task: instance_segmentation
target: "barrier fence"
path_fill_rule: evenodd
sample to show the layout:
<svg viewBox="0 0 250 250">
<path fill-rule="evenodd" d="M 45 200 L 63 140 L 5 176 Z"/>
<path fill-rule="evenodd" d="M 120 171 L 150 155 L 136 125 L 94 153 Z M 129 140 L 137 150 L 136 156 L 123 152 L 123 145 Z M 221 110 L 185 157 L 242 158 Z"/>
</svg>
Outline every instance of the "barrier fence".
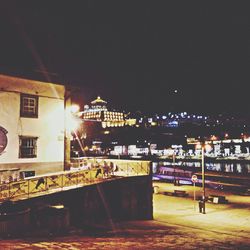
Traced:
<svg viewBox="0 0 250 250">
<path fill-rule="evenodd" d="M 0 201 L 21 197 L 26 198 L 44 193 L 44 192 L 49 193 L 62 191 L 68 189 L 86 185 L 93 183 L 106 181 L 108 179 L 112 177 L 119 177 L 143 175 L 149 175 L 150 171 L 150 162 L 148 161 L 113 160 L 109 159 L 85 159 L 72 159 L 71 170 L 42 176 L 36 176 L 24 179 L 2 183 L 0 183 Z"/>
<path fill-rule="evenodd" d="M 71 161 L 71 169 L 89 169 L 94 168 L 97 166 L 101 166 L 109 168 L 118 174 L 118 173 L 122 175 L 123 176 L 138 175 L 142 174 L 144 175 L 148 175 L 150 170 L 150 161 L 127 160 L 112 159 L 98 158 L 87 158 L 83 157 L 81 158 L 72 158 Z"/>
</svg>

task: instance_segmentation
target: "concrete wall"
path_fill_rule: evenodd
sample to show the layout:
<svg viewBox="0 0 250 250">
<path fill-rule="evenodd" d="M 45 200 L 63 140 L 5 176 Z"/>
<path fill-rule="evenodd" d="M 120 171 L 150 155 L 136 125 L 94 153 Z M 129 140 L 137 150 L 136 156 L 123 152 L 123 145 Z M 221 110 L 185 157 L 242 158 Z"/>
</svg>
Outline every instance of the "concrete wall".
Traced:
<svg viewBox="0 0 250 250">
<path fill-rule="evenodd" d="M 62 192 L 40 197 L 30 199 L 26 201 L 20 201 L 27 206 L 30 206 L 33 212 L 38 208 L 47 205 L 63 204 L 67 208 L 69 209 L 70 215 L 70 220 L 72 225 L 88 225 L 93 223 L 103 222 L 112 224 L 112 221 L 131 220 L 148 220 L 153 218 L 152 193 L 152 177 L 150 175 L 146 176 L 128 177 L 116 179 L 102 183 L 83 187 L 72 190 Z"/>
<path fill-rule="evenodd" d="M 36 174 L 41 174 L 51 172 L 59 171 L 63 170 L 64 158 L 64 94 L 65 90 L 64 86 L 50 83 L 46 83 L 35 81 L 0 75 L 0 126 L 7 130 L 8 145 L 0 156 L 0 169 L 4 169 L 12 167 L 17 167 L 23 170 L 36 170 Z M 32 118 L 20 117 L 20 93 L 30 94 L 38 96 L 38 118 Z M 19 136 L 31 136 L 38 137 L 37 144 L 37 158 L 19 158 Z M 47 167 L 50 162 L 54 167 L 50 169 Z"/>
</svg>

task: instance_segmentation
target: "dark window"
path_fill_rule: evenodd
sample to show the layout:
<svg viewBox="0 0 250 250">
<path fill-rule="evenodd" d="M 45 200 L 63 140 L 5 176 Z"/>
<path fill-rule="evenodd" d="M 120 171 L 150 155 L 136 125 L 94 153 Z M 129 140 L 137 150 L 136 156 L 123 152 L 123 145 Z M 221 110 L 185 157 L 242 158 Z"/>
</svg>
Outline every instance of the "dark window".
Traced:
<svg viewBox="0 0 250 250">
<path fill-rule="evenodd" d="M 37 156 L 37 137 L 26 137 L 20 136 L 19 139 L 19 158 L 36 158 Z"/>
<path fill-rule="evenodd" d="M 37 118 L 38 116 L 38 96 L 23 94 L 21 94 L 21 103 L 20 116 L 22 117 L 26 117 Z"/>
</svg>

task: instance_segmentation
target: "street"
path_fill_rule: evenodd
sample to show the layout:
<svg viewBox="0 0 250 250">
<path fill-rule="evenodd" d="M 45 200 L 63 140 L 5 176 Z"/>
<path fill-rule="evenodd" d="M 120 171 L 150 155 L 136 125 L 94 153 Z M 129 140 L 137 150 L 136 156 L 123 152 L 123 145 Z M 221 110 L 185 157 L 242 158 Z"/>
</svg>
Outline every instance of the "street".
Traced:
<svg viewBox="0 0 250 250">
<path fill-rule="evenodd" d="M 220 190 L 206 189 L 207 195 L 222 195 L 226 197 L 228 201 L 228 204 L 215 204 L 210 202 L 206 202 L 206 214 L 199 213 L 198 201 L 193 200 L 194 189 L 193 186 L 181 186 L 177 187 L 172 184 L 160 183 L 153 184 L 159 186 L 159 192 L 178 190 L 184 190 L 189 194 L 188 198 L 168 196 L 161 194 L 154 194 L 154 219 L 157 221 L 162 221 L 174 224 L 213 232 L 230 234 L 236 236 L 243 237 L 248 237 L 250 230 L 250 196 L 243 196 L 230 194 Z M 202 196 L 202 187 L 196 187 L 196 197 Z"/>
</svg>

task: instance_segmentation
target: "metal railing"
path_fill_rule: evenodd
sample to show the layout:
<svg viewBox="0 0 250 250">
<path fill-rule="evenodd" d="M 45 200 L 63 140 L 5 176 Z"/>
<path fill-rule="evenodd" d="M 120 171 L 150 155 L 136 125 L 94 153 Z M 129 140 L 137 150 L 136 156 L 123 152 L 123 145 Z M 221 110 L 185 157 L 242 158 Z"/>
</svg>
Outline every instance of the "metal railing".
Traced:
<svg viewBox="0 0 250 250">
<path fill-rule="evenodd" d="M 92 168 L 98 165 L 103 166 L 107 165 L 110 167 L 112 164 L 112 167 L 116 172 L 121 174 L 121 176 L 145 175 L 147 175 L 150 173 L 150 161 L 129 160 L 110 159 L 104 158 L 90 158 L 82 157 L 80 158 L 72 158 L 71 163 L 71 168 Z"/>
<path fill-rule="evenodd" d="M 150 162 L 148 161 L 112 160 L 114 159 L 98 159 L 94 158 L 90 159 L 83 158 L 76 161 L 72 158 L 72 167 L 70 171 L 48 174 L 49 175 L 31 177 L 26 179 L 15 181 L 11 181 L 7 183 L 0 183 L 0 201 L 16 198 L 23 198 L 23 199 L 41 195 L 44 193 L 50 193 L 57 192 L 82 186 L 105 181 L 113 177 L 135 176 L 142 175 L 148 175 L 150 172 Z"/>
</svg>

